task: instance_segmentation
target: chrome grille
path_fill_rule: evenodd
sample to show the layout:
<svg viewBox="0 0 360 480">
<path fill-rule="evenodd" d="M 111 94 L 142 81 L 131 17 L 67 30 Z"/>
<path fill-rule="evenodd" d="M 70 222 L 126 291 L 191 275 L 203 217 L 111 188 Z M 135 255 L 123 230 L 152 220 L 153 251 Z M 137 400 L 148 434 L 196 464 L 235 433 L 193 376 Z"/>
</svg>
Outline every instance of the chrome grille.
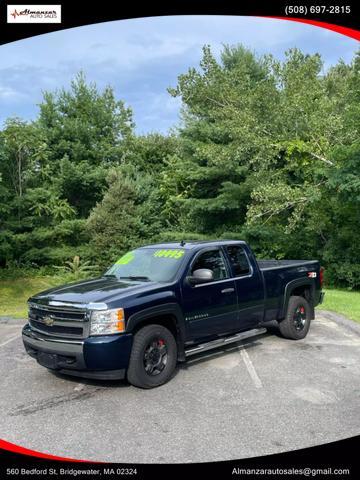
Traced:
<svg viewBox="0 0 360 480">
<path fill-rule="evenodd" d="M 87 331 L 88 325 L 86 313 L 86 309 L 65 305 L 54 306 L 31 303 L 29 305 L 29 321 L 30 325 L 33 329 L 45 334 L 48 335 L 64 337 L 81 338 L 87 336 Z"/>
</svg>

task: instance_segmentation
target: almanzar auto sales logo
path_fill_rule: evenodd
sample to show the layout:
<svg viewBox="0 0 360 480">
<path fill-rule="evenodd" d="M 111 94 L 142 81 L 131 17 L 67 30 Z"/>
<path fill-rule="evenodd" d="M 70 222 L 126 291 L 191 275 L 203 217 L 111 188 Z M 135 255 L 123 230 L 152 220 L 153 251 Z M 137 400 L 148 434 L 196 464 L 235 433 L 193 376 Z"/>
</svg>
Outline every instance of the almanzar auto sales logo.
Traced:
<svg viewBox="0 0 360 480">
<path fill-rule="evenodd" d="M 7 23 L 61 23 L 61 5 L 7 5 Z"/>
</svg>

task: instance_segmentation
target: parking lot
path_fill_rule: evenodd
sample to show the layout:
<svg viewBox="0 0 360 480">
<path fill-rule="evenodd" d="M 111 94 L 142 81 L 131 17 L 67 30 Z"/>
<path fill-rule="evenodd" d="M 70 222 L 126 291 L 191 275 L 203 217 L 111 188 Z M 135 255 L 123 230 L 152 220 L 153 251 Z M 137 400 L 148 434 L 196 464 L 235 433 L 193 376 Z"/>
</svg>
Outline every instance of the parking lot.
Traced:
<svg viewBox="0 0 360 480">
<path fill-rule="evenodd" d="M 0 438 L 32 449 L 57 455 L 90 460 L 129 462 L 197 462 L 232 459 L 275 453 L 326 443 L 360 434 L 360 334 L 318 313 L 306 339 L 297 342 L 283 339 L 276 334 L 276 329 L 245 342 L 200 355 L 180 367 L 171 382 L 157 389 L 141 390 L 120 382 L 106 383 L 62 376 L 50 373 L 25 354 L 20 336 L 21 321 L 0 322 L 0 416 Z"/>
</svg>

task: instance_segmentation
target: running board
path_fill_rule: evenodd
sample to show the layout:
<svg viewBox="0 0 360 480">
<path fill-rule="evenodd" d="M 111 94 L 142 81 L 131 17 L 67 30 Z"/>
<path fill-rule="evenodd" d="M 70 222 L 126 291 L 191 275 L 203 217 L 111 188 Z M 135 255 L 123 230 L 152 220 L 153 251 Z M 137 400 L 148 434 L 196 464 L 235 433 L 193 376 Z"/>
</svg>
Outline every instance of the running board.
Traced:
<svg viewBox="0 0 360 480">
<path fill-rule="evenodd" d="M 218 339 L 205 343 L 194 346 L 196 347 L 189 348 L 185 350 L 185 356 L 188 357 L 196 354 L 202 352 L 233 343 L 249 338 L 262 334 L 267 332 L 266 328 L 258 328 L 239 333 L 235 335 Z"/>
</svg>

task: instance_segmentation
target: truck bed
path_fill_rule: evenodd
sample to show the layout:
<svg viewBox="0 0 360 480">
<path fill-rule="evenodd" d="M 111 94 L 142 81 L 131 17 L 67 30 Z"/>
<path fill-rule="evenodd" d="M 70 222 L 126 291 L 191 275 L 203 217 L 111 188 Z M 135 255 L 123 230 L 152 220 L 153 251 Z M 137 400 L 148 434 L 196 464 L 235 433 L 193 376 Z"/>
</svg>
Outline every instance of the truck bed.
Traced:
<svg viewBox="0 0 360 480">
<path fill-rule="evenodd" d="M 257 260 L 258 266 L 263 276 L 266 294 L 265 307 L 265 321 L 282 318 L 283 313 L 282 307 L 286 298 L 284 298 L 287 284 L 292 281 L 303 278 L 308 278 L 307 276 L 309 271 L 315 271 L 319 275 L 320 267 L 318 260 Z M 314 282 L 318 283 L 320 279 L 316 278 Z M 316 297 L 315 304 L 319 303 Z"/>
<path fill-rule="evenodd" d="M 305 265 L 317 262 L 316 260 L 280 260 L 271 259 L 267 260 L 257 260 L 258 265 L 260 269 L 261 270 L 265 270 L 277 268 L 288 267 L 295 267 L 301 265 Z"/>
</svg>

